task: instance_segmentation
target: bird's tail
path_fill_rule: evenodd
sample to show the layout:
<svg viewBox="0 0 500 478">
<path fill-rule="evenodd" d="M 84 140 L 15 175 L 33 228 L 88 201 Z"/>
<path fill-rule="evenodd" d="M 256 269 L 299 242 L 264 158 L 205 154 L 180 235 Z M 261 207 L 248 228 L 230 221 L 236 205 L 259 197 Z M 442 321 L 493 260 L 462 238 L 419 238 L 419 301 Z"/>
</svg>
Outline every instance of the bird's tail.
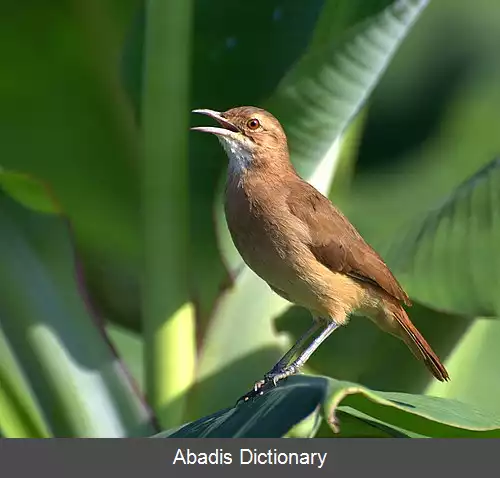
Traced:
<svg viewBox="0 0 500 478">
<path fill-rule="evenodd" d="M 398 335 L 403 340 L 413 353 L 417 359 L 422 360 L 426 366 L 436 379 L 443 382 L 449 380 L 449 375 L 446 369 L 430 346 L 410 320 L 405 310 L 399 304 L 391 308 L 391 312 L 399 327 Z"/>
</svg>

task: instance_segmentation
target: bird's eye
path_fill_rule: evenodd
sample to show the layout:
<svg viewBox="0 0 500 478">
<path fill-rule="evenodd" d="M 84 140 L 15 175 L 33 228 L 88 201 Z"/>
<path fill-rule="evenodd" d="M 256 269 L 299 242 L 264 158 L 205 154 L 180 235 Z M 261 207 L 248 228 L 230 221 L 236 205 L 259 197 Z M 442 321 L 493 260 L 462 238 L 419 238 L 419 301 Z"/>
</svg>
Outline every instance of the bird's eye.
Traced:
<svg viewBox="0 0 500 478">
<path fill-rule="evenodd" d="M 247 127 L 251 130 L 257 130 L 260 126 L 260 122 L 255 118 L 253 118 L 247 121 Z"/>
</svg>

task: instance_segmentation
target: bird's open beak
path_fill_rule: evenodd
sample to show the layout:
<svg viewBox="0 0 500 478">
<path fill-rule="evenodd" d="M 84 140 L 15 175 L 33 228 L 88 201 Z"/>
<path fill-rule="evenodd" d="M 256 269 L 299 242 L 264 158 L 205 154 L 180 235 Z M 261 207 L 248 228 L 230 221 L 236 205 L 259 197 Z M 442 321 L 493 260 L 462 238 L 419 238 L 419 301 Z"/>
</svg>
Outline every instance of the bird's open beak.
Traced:
<svg viewBox="0 0 500 478">
<path fill-rule="evenodd" d="M 223 128 L 213 127 L 192 127 L 191 130 L 205 132 L 214 134 L 222 136 L 230 136 L 236 133 L 240 130 L 232 123 L 223 117 L 221 113 L 213 110 L 207 109 L 196 109 L 191 112 L 202 114 L 210 117 L 216 120 Z"/>
</svg>

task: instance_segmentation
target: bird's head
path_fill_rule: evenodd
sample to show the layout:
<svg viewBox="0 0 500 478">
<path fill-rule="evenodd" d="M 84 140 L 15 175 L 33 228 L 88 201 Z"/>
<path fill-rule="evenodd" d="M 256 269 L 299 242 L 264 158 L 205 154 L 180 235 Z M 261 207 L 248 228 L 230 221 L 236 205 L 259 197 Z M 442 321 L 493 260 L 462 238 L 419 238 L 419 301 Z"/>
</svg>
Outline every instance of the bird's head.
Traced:
<svg viewBox="0 0 500 478">
<path fill-rule="evenodd" d="M 246 106 L 233 108 L 224 112 L 219 112 L 208 109 L 197 109 L 192 112 L 206 115 L 216 120 L 221 127 L 198 127 L 190 128 L 193 130 L 215 134 L 224 148 L 230 161 L 230 169 L 240 173 L 257 166 L 267 166 L 270 161 L 288 160 L 288 152 L 286 136 L 278 120 L 270 113 L 260 108 Z"/>
</svg>

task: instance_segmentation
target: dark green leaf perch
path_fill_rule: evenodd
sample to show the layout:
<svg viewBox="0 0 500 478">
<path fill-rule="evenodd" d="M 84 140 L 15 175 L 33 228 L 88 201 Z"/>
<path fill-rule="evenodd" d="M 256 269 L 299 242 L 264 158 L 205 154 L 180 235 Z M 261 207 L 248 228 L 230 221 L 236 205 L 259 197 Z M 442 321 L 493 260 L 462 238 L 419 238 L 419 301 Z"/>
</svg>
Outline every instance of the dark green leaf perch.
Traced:
<svg viewBox="0 0 500 478">
<path fill-rule="evenodd" d="M 291 377 L 263 395 L 248 402 L 241 402 L 232 408 L 227 408 L 201 419 L 159 434 L 157 438 L 201 437 L 209 438 L 264 437 L 282 437 L 295 425 L 313 413 L 316 409 L 321 408 L 323 419 L 341 436 L 350 436 L 349 427 L 363 423 L 365 430 L 382 429 L 390 436 L 397 437 L 409 436 L 434 437 L 500 437 L 500 416 L 491 416 L 459 401 L 427 396 L 402 393 L 374 391 L 360 385 L 324 377 L 299 375 Z M 363 433 L 358 429 L 358 436 Z"/>
</svg>

